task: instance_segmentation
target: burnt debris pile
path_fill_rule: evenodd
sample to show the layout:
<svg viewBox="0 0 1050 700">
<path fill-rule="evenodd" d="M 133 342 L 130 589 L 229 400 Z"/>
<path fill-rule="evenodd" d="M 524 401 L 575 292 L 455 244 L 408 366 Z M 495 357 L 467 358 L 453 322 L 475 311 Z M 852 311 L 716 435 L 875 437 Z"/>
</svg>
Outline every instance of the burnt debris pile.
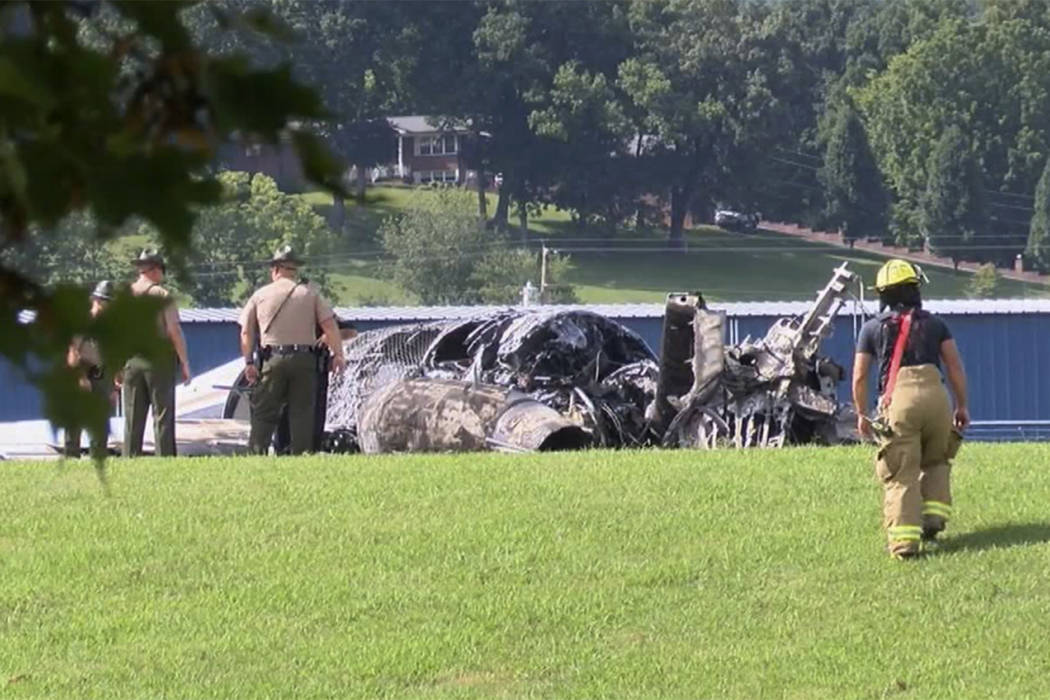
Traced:
<svg viewBox="0 0 1050 700">
<path fill-rule="evenodd" d="M 844 370 L 817 353 L 855 277 L 844 265 L 837 269 L 806 315 L 778 320 L 763 338 L 729 346 L 724 345 L 724 314 L 707 309 L 700 294 L 668 295 L 662 341 L 658 357 L 635 332 L 603 316 L 586 310 L 543 308 L 501 311 L 472 318 L 367 331 L 346 342 L 347 369 L 329 388 L 326 444 L 369 452 L 497 449 L 507 451 L 654 446 L 708 448 L 718 446 L 775 446 L 807 442 L 835 443 L 853 440 L 851 410 L 837 401 L 836 389 Z"/>
</svg>

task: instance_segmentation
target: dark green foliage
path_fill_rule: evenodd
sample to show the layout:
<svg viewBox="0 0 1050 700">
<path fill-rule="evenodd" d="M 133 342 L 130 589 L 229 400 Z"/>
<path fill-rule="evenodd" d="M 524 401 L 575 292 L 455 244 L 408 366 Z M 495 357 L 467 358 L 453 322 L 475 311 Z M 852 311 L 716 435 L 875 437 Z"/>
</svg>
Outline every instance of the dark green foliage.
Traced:
<svg viewBox="0 0 1050 700">
<path fill-rule="evenodd" d="M 987 221 L 984 211 L 983 185 L 978 164 L 970 143 L 958 127 L 950 127 L 940 138 L 930 158 L 927 185 L 921 205 L 921 225 L 926 242 L 933 253 L 952 258 L 955 262 L 971 258 L 969 251 L 977 236 L 987 229 Z"/>
<path fill-rule="evenodd" d="M 440 189 L 429 193 L 422 193 L 412 207 L 399 216 L 388 219 L 379 229 L 383 247 L 391 257 L 390 272 L 395 282 L 427 304 L 514 303 L 520 301 L 522 287 L 529 280 L 538 288 L 540 279 L 539 252 L 515 248 L 507 238 L 492 239 L 476 215 L 470 195 L 450 189 Z M 568 256 L 550 256 L 548 280 L 551 286 L 550 301 L 570 302 L 575 298 L 571 286 L 558 284 L 569 268 Z"/>
<path fill-rule="evenodd" d="M 98 244 L 98 222 L 89 212 L 78 211 L 72 213 L 47 230 L 34 224 L 23 243 L 0 250 L 0 264 L 46 285 L 72 283 L 87 287 L 102 279 L 120 280 L 131 274 L 133 269 L 129 263 L 133 256 L 131 249 L 115 241 L 105 244 Z"/>
<path fill-rule="evenodd" d="M 727 202 L 753 210 L 757 208 L 768 151 L 781 139 L 787 138 L 786 99 L 793 87 L 776 43 L 768 38 L 765 28 L 770 13 L 767 6 L 731 0 L 692 0 L 688 2 L 636 2 L 631 9 L 631 29 L 636 34 L 635 54 L 619 66 L 619 85 L 626 95 L 632 112 L 640 115 L 645 134 L 650 136 L 646 150 L 652 159 L 648 173 L 654 190 L 665 194 L 670 218 L 670 243 L 676 247 L 684 242 L 682 230 L 687 212 L 711 210 L 716 202 Z"/>
<path fill-rule="evenodd" d="M 189 296 L 194 305 L 208 307 L 239 306 L 257 288 L 269 281 L 268 261 L 272 253 L 282 245 L 291 245 L 308 262 L 304 272 L 312 283 L 329 295 L 328 277 L 324 262 L 335 241 L 335 235 L 321 216 L 299 197 L 281 192 L 273 179 L 260 173 L 223 172 L 217 178 L 224 188 L 224 196 L 220 203 L 202 210 L 194 225 L 192 236 L 193 250 L 187 262 L 190 273 L 178 286 L 179 291 Z M 156 231 L 144 226 L 139 232 L 155 239 Z"/>
<path fill-rule="evenodd" d="M 945 14 L 927 17 L 923 36 L 853 93 L 862 112 L 872 146 L 895 195 L 895 224 L 899 239 L 909 239 L 920 231 L 931 156 L 944 132 L 953 126 L 961 128 L 980 167 L 984 189 L 991 191 L 985 203 L 990 226 L 967 251 L 973 259 L 1009 262 L 1024 249 L 1031 211 L 1023 196 L 1033 192 L 1050 148 L 1046 126 L 1050 115 L 1050 17 L 1043 4 L 988 1 L 974 11 L 980 16 Z"/>
<path fill-rule="evenodd" d="M 993 263 L 984 263 L 978 267 L 974 274 L 969 287 L 969 295 L 973 298 L 993 298 L 997 295 L 1000 279 L 996 268 Z"/>
<path fill-rule="evenodd" d="M 859 239 L 872 238 L 886 239 L 888 235 L 888 198 L 878 166 L 869 146 L 863 125 L 853 108 L 845 104 L 832 115 L 832 125 L 827 136 L 824 164 L 820 173 L 826 205 L 825 216 L 830 225 L 841 230 L 844 239 L 851 242 Z"/>
<path fill-rule="evenodd" d="M 393 279 L 404 288 L 417 296 L 425 304 L 458 304 L 478 302 L 477 290 L 470 279 L 478 258 L 485 253 L 486 234 L 472 210 L 472 204 L 466 196 L 451 190 L 440 190 L 422 197 L 411 209 L 384 222 L 379 231 L 384 249 L 394 260 L 390 267 Z"/>
<path fill-rule="evenodd" d="M 1035 191 L 1034 211 L 1031 222 L 1025 255 L 1026 259 L 1042 271 L 1050 270 L 1050 159 L 1048 159 Z"/>
</svg>

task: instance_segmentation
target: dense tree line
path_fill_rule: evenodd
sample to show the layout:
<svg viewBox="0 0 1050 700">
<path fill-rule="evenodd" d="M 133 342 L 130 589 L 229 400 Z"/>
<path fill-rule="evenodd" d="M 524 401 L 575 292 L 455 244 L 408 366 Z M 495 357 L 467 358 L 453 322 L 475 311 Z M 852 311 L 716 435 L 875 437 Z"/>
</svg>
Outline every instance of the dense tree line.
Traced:
<svg viewBox="0 0 1050 700">
<path fill-rule="evenodd" d="M 469 167 L 485 178 L 501 173 L 498 206 L 491 213 L 479 196 L 480 213 L 499 231 L 537 206 L 553 204 L 571 211 L 582 226 L 635 224 L 655 212 L 677 245 L 687 217 L 708 219 L 717 204 L 761 211 L 765 216 L 839 229 L 847 239 L 874 238 L 930 249 L 956 259 L 1009 263 L 1024 250 L 1035 265 L 1049 264 L 1034 194 L 1047 162 L 1050 116 L 1050 12 L 1046 0 L 615 0 L 608 2 L 530 2 L 515 0 L 403 3 L 266 0 L 264 4 L 293 29 L 296 40 L 253 53 L 263 63 L 290 62 L 296 74 L 317 84 L 334 115 L 324 127 L 332 145 L 347 161 L 365 167 L 389 156 L 390 140 L 381 118 L 397 113 L 421 113 L 471 129 L 463 151 Z M 211 14 L 200 12 L 196 31 L 209 36 Z M 229 1 L 230 7 L 255 7 L 249 0 Z M 946 163 L 945 138 L 955 150 Z"/>
</svg>

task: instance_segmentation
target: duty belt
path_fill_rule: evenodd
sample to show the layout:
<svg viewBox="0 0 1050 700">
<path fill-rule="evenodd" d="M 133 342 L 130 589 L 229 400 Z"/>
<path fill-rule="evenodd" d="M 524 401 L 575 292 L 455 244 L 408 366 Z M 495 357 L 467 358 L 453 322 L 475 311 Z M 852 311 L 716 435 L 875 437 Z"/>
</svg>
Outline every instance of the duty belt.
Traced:
<svg viewBox="0 0 1050 700">
<path fill-rule="evenodd" d="M 294 344 L 292 345 L 268 345 L 263 347 L 263 351 L 264 355 L 289 355 L 310 352 L 315 352 L 315 346 L 311 344 Z"/>
</svg>

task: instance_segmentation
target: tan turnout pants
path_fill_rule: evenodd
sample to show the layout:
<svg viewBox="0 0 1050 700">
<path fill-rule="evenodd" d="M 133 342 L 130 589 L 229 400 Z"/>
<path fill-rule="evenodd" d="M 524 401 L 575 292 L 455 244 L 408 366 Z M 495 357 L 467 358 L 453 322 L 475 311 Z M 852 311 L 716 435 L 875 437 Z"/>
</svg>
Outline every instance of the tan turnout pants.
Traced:
<svg viewBox="0 0 1050 700">
<path fill-rule="evenodd" d="M 924 529 L 928 537 L 942 530 L 951 515 L 950 464 L 959 446 L 958 436 L 952 429 L 953 416 L 947 392 L 942 383 L 939 370 L 932 364 L 900 368 L 890 405 L 882 415 L 893 431 L 892 437 L 882 440 L 876 459 L 876 473 L 884 488 L 884 525 L 887 532 L 891 554 L 911 554 L 919 552 Z"/>
</svg>

